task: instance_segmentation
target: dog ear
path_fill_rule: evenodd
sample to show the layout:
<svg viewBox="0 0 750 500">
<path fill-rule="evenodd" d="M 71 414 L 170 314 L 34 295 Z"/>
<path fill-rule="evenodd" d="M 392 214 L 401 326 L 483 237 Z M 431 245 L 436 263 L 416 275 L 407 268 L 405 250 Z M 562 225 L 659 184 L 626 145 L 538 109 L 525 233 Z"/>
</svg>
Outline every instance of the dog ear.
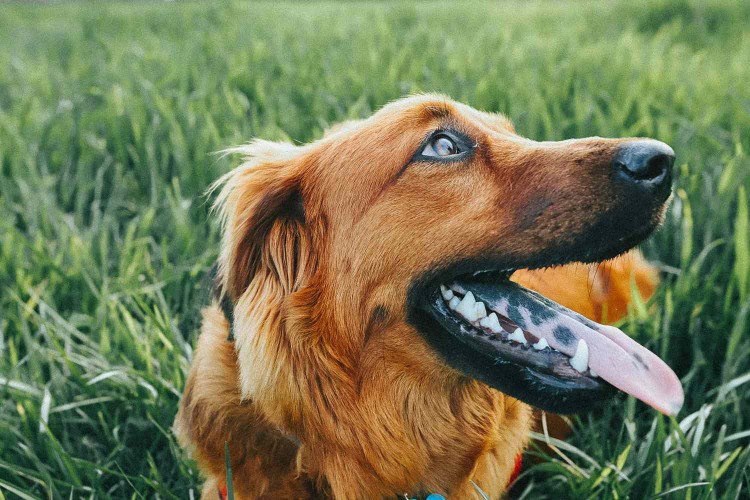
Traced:
<svg viewBox="0 0 750 500">
<path fill-rule="evenodd" d="M 221 188 L 215 206 L 221 217 L 223 232 L 222 248 L 219 259 L 219 280 L 222 292 L 235 302 L 256 278 L 271 279 L 284 295 L 297 290 L 309 276 L 312 266 L 310 234 L 305 217 L 305 206 L 299 175 L 299 165 L 302 161 L 300 149 L 292 145 L 258 141 L 249 145 L 231 149 L 228 153 L 242 153 L 246 159 L 243 164 L 220 179 L 212 189 Z"/>
</svg>

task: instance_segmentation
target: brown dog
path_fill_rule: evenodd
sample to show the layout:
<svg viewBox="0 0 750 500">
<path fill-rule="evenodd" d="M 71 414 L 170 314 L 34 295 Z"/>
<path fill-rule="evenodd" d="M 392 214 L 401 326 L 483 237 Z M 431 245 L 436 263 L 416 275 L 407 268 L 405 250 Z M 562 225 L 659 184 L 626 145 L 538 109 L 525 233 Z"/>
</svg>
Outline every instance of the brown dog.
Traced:
<svg viewBox="0 0 750 500">
<path fill-rule="evenodd" d="M 551 411 L 576 412 L 601 399 L 610 383 L 666 413 L 676 413 L 683 400 L 678 378 L 660 359 L 615 328 L 600 325 L 507 280 L 514 270 L 543 268 L 574 262 L 597 262 L 617 256 L 648 236 L 659 223 L 670 191 L 671 149 L 658 141 L 596 138 L 541 143 L 518 137 L 507 119 L 434 96 L 418 96 L 391 103 L 367 120 L 348 124 L 307 146 L 259 142 L 234 150 L 246 156 L 246 163 L 223 177 L 217 203 L 225 230 L 218 270 L 225 313 L 216 305 L 207 308 L 175 428 L 208 477 L 203 498 L 216 498 L 226 478 L 224 448 L 228 442 L 237 498 L 372 498 L 439 493 L 455 498 L 474 498 L 476 485 L 494 499 L 504 491 L 531 424 L 531 405 Z M 592 287 L 588 278 L 566 285 L 570 270 L 519 271 L 515 278 L 597 317 L 606 302 L 622 309 L 629 299 L 630 275 L 619 280 L 627 288 L 620 302 Z M 649 269 L 633 256 L 624 268 L 646 276 Z M 650 279 L 638 284 L 649 293 Z"/>
</svg>

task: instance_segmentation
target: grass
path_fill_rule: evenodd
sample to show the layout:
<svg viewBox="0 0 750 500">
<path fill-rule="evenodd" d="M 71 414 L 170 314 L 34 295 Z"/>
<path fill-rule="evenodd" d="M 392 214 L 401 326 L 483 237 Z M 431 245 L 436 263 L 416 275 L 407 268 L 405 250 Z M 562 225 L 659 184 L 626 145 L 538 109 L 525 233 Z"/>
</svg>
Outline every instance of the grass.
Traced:
<svg viewBox="0 0 750 500">
<path fill-rule="evenodd" d="M 608 3 L 559 2 L 379 4 L 287 3 L 66 3 L 55 5 L 3 5 L 0 20 L 0 498 L 190 498 L 197 495 L 198 472 L 176 444 L 170 428 L 191 355 L 199 307 L 208 300 L 203 276 L 217 255 L 217 227 L 207 223 L 207 204 L 201 193 L 231 164 L 210 153 L 256 136 L 302 142 L 319 137 L 326 126 L 346 118 L 367 116 L 385 102 L 411 92 L 440 91 L 480 108 L 508 113 L 520 133 L 539 140 L 586 136 L 652 136 L 671 144 L 679 155 L 674 200 L 665 225 L 643 250 L 664 269 L 664 282 L 650 305 L 635 304 L 625 329 L 667 359 L 681 377 L 687 393 L 686 408 L 673 421 L 624 396 L 598 413 L 579 417 L 574 435 L 540 464 L 527 468 L 513 495 L 525 498 L 746 498 L 750 493 L 750 238 L 748 210 L 750 131 L 750 5 L 726 1 L 633 3 L 624 1 Z"/>
</svg>

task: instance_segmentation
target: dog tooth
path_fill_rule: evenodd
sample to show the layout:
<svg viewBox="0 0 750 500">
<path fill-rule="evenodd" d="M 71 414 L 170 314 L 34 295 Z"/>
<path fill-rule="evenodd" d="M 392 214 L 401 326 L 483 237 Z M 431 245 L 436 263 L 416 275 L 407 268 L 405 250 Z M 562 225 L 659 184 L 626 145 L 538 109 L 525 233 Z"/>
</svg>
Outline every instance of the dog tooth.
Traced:
<svg viewBox="0 0 750 500">
<path fill-rule="evenodd" d="M 521 328 L 516 328 L 512 333 L 508 335 L 508 340 L 512 340 L 519 343 L 526 345 L 528 343 L 526 338 L 525 337 Z"/>
<path fill-rule="evenodd" d="M 448 305 L 450 309 L 455 311 L 459 305 L 461 301 L 458 297 L 454 296 L 449 301 Z"/>
<path fill-rule="evenodd" d="M 538 350 L 542 350 L 550 346 L 545 338 L 541 338 L 538 342 L 532 345 L 534 349 Z"/>
<path fill-rule="evenodd" d="M 442 296 L 444 300 L 449 301 L 454 297 L 453 291 L 445 286 L 440 284 L 440 288 Z"/>
<path fill-rule="evenodd" d="M 487 326 L 492 332 L 497 334 L 502 332 L 502 328 L 500 324 L 496 313 L 493 312 L 485 319 Z"/>
<path fill-rule="evenodd" d="M 593 369 L 589 368 L 589 371 L 592 377 L 598 377 L 598 375 Z"/>
<path fill-rule="evenodd" d="M 472 292 L 468 291 L 455 310 L 459 314 L 463 317 L 470 322 L 477 320 L 478 318 L 476 314 L 476 302 Z"/>
<path fill-rule="evenodd" d="M 570 363 L 573 368 L 582 373 L 588 369 L 589 349 L 584 339 L 580 339 L 578 343 L 576 351 L 574 355 L 570 360 Z"/>
<path fill-rule="evenodd" d="M 482 301 L 477 301 L 475 305 L 475 314 L 477 318 L 483 318 L 487 317 L 487 314 L 486 310 L 485 305 Z"/>
</svg>

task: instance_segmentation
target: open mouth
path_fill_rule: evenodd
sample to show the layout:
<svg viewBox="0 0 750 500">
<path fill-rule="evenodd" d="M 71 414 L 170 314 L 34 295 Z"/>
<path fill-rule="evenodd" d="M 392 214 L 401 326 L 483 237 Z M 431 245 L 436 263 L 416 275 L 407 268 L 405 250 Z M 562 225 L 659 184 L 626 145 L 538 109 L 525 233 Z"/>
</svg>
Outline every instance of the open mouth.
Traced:
<svg viewBox="0 0 750 500">
<path fill-rule="evenodd" d="M 542 409 L 562 413 L 579 412 L 601 401 L 613 386 L 639 399 L 665 414 L 675 415 L 682 406 L 684 396 L 681 384 L 674 372 L 657 356 L 615 327 L 596 323 L 536 293 L 510 281 L 511 272 L 486 272 L 459 276 L 442 284 L 433 284 L 418 295 L 415 322 L 427 340 L 454 368 L 507 394 Z"/>
</svg>

